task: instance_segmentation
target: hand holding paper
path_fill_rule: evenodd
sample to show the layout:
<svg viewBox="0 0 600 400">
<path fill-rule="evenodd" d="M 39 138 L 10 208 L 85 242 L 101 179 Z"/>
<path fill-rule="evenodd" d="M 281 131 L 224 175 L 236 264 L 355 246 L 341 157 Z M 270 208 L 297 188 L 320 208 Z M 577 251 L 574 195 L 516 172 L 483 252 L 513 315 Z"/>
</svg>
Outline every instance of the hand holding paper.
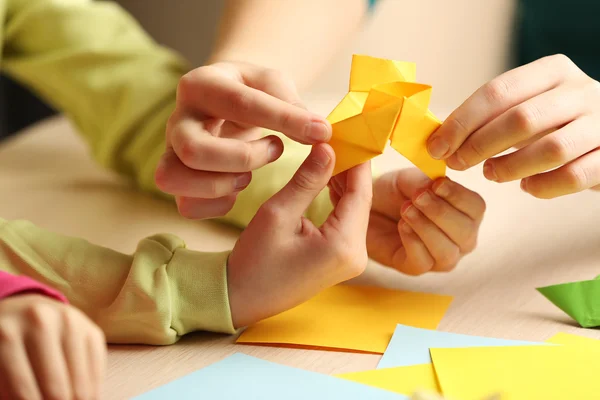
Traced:
<svg viewBox="0 0 600 400">
<path fill-rule="evenodd" d="M 327 118 L 332 125 L 333 133 L 330 143 L 336 153 L 337 160 L 333 175 L 337 174 L 381 154 L 389 140 L 394 149 L 403 155 L 432 179 L 445 176 L 445 162 L 433 159 L 427 152 L 426 143 L 429 136 L 440 126 L 440 122 L 428 109 L 431 92 L 431 86 L 415 83 L 416 64 L 355 55 L 352 61 L 349 92 Z"/>
<path fill-rule="evenodd" d="M 415 168 L 409 168 L 388 172 L 375 180 L 373 190 L 373 202 L 367 235 L 367 248 L 369 255 L 373 260 L 407 274 L 417 275 L 432 271 L 448 271 L 454 268 L 462 257 L 474 250 L 486 206 L 482 196 L 447 178 L 440 178 L 433 182 Z"/>
</svg>

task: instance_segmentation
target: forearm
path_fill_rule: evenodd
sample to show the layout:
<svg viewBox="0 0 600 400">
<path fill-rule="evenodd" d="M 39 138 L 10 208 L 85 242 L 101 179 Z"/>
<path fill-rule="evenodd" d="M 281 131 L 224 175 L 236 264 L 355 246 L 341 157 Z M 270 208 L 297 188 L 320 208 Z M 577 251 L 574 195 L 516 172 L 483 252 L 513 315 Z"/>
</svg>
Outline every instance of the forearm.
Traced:
<svg viewBox="0 0 600 400">
<path fill-rule="evenodd" d="M 133 255 L 122 254 L 90 243 L 84 240 L 51 233 L 24 221 L 4 221 L 0 219 L 0 269 L 16 275 L 24 275 L 62 292 L 73 305 L 88 314 L 104 331 L 108 341 L 114 343 L 170 344 L 188 332 L 200 330 L 234 333 L 229 306 L 226 275 L 227 253 L 203 253 L 187 250 L 183 241 L 171 235 L 158 235 L 143 239 Z"/>
<path fill-rule="evenodd" d="M 368 8 L 369 0 L 287 0 L 283 1 L 263 0 L 227 0 L 217 42 L 209 62 L 224 60 L 244 61 L 276 69 L 291 75 L 301 91 L 309 84 L 340 48 L 358 28 Z"/>
</svg>

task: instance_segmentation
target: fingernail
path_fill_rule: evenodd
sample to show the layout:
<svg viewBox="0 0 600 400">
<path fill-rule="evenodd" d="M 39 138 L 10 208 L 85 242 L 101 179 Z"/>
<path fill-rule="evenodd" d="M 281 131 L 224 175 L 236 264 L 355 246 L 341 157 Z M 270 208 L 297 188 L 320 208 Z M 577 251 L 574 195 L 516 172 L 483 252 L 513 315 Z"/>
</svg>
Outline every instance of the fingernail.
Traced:
<svg viewBox="0 0 600 400">
<path fill-rule="evenodd" d="M 417 211 L 413 205 L 411 204 L 404 209 L 402 215 L 409 219 L 414 219 L 417 215 Z"/>
<path fill-rule="evenodd" d="M 459 153 L 454 153 L 447 161 L 447 165 L 456 170 L 463 170 L 467 169 L 467 165 L 463 158 L 461 157 Z"/>
<path fill-rule="evenodd" d="M 423 193 L 418 196 L 415 200 L 416 204 L 421 207 L 425 207 L 431 203 L 432 199 L 432 198 L 428 191 L 424 191 Z"/>
<path fill-rule="evenodd" d="M 320 167 L 322 168 L 326 168 L 329 164 L 331 162 L 331 158 L 327 152 L 323 149 L 322 148 L 318 148 L 314 150 L 313 150 L 315 154 L 313 159 L 316 164 Z"/>
<path fill-rule="evenodd" d="M 251 180 L 252 175 L 250 173 L 246 173 L 237 177 L 235 181 L 235 189 L 238 190 L 247 187 Z"/>
<path fill-rule="evenodd" d="M 498 181 L 498 178 L 496 173 L 495 168 L 492 163 L 488 162 L 486 162 L 483 167 L 483 172 L 485 177 L 489 180 L 496 182 Z"/>
<path fill-rule="evenodd" d="M 274 160 L 278 159 L 282 152 L 281 149 L 280 141 L 276 140 L 274 140 L 269 144 L 268 149 L 268 154 L 269 162 L 276 161 Z"/>
<path fill-rule="evenodd" d="M 526 179 L 522 179 L 520 185 L 521 190 L 524 190 L 522 191 L 527 192 L 527 179 L 525 178 Z"/>
<path fill-rule="evenodd" d="M 444 181 L 440 181 L 442 182 L 437 185 L 438 186 L 434 185 L 434 193 L 440 197 L 445 198 L 447 198 L 450 194 L 450 188 L 448 183 Z"/>
<path fill-rule="evenodd" d="M 401 228 L 402 231 L 406 234 L 411 234 L 413 231 L 411 227 L 410 227 L 406 221 L 402 221 Z"/>
<path fill-rule="evenodd" d="M 327 142 L 330 138 L 330 132 L 326 124 L 319 122 L 312 122 L 307 125 L 305 129 L 305 133 L 306 137 L 314 141 L 319 142 Z"/>
<path fill-rule="evenodd" d="M 447 152 L 449 151 L 450 147 L 447 141 L 440 137 L 436 137 L 428 145 L 428 151 L 431 156 L 435 159 L 443 159 Z"/>
</svg>

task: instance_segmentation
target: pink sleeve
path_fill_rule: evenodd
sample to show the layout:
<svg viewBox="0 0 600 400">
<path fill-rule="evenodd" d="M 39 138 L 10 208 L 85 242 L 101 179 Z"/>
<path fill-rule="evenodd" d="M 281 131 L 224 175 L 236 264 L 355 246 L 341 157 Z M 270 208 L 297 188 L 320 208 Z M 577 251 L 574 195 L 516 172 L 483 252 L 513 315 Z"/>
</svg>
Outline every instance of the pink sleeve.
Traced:
<svg viewBox="0 0 600 400">
<path fill-rule="evenodd" d="M 59 292 L 32 279 L 24 276 L 17 276 L 1 271 L 0 272 L 0 300 L 13 295 L 29 293 L 41 294 L 55 299 L 62 302 L 67 303 L 67 298 Z"/>
</svg>

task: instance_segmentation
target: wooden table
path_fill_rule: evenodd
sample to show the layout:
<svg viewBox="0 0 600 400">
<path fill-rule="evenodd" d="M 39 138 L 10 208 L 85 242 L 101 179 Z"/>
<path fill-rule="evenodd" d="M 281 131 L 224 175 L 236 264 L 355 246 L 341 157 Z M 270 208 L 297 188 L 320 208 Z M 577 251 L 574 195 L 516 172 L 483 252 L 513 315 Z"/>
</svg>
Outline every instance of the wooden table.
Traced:
<svg viewBox="0 0 600 400">
<path fill-rule="evenodd" d="M 600 331 L 582 329 L 535 291 L 538 286 L 596 277 L 600 270 L 600 193 L 589 192 L 549 201 L 537 200 L 521 192 L 517 183 L 498 185 L 484 180 L 479 167 L 465 173 L 449 173 L 452 178 L 481 193 L 487 201 L 488 209 L 476 252 L 464 259 L 457 270 L 448 274 L 430 274 L 419 278 L 408 277 L 373 264 L 357 282 L 453 295 L 455 299 L 438 329 L 445 331 L 526 340 L 543 340 L 560 331 L 575 333 L 600 339 Z M 66 234 L 82 236 L 91 241 L 126 252 L 132 252 L 139 238 L 158 232 L 173 232 L 184 238 L 192 249 L 216 251 L 232 247 L 238 231 L 210 222 L 191 222 L 179 217 L 173 204 L 134 191 L 113 175 L 97 167 L 91 160 L 84 145 L 65 120 L 58 118 L 39 125 L 0 146 L 0 215 L 7 219 L 26 218 L 46 228 Z M 123 399 L 137 395 L 212 363 L 234 352 L 241 352 L 280 363 L 328 374 L 373 369 L 380 357 L 371 355 L 239 345 L 233 345 L 235 338 L 210 334 L 194 334 L 169 347 L 110 346 L 108 374 L 104 391 L 104 399 Z M 407 166 L 399 155 L 387 153 L 375 161 L 381 170 Z M 320 109 L 327 110 L 332 103 L 322 103 Z"/>
</svg>

